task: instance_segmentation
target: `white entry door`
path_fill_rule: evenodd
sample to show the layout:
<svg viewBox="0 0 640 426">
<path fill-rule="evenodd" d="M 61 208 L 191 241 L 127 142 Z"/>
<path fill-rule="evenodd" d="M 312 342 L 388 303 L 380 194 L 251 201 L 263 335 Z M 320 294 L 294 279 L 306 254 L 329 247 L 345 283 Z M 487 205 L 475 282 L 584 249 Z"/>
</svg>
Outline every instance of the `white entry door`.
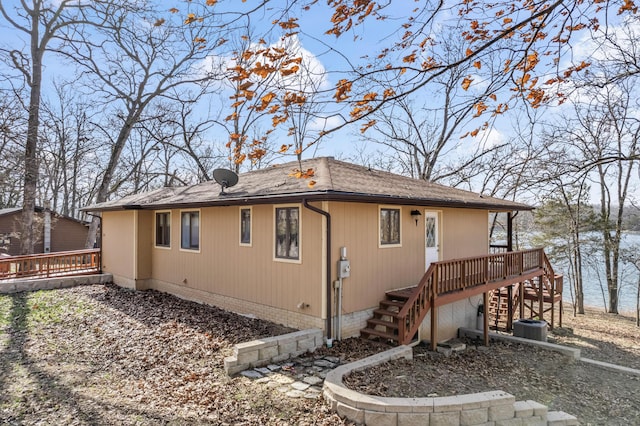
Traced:
<svg viewBox="0 0 640 426">
<path fill-rule="evenodd" d="M 428 269 L 431 263 L 440 260 L 440 243 L 439 220 L 439 212 L 425 210 L 425 259 L 426 263 L 425 270 Z"/>
</svg>

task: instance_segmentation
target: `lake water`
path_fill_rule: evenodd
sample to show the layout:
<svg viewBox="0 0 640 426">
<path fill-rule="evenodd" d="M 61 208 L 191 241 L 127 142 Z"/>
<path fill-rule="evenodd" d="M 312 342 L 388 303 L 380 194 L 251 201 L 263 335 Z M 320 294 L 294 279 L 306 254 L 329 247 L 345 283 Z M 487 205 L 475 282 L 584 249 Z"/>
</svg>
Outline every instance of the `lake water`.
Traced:
<svg viewBox="0 0 640 426">
<path fill-rule="evenodd" d="M 601 255 L 586 256 L 583 262 L 583 284 L 584 298 L 585 305 L 590 306 L 604 310 L 608 303 L 608 295 L 606 289 L 606 285 L 605 270 Z M 639 272 L 633 265 L 621 263 L 620 268 L 621 283 L 620 286 L 618 312 L 635 313 L 636 308 L 637 284 Z M 570 286 L 572 285 L 568 279 L 568 267 L 559 264 L 554 266 L 555 271 L 564 274 L 565 278 L 563 295 L 563 299 L 567 302 L 571 302 Z M 623 241 L 622 246 L 629 249 L 640 251 L 640 234 L 625 234 Z M 603 299 L 603 287 L 605 289 Z"/>
</svg>

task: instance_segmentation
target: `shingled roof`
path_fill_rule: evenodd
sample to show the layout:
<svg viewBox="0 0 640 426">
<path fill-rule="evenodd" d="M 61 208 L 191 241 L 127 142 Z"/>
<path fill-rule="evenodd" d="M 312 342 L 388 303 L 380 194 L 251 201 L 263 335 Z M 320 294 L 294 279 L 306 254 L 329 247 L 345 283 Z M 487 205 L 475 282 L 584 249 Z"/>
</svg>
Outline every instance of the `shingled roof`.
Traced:
<svg viewBox="0 0 640 426">
<path fill-rule="evenodd" d="M 168 187 L 86 207 L 84 211 L 103 211 L 129 209 L 153 209 L 182 208 L 229 205 L 273 204 L 277 203 L 325 200 L 440 207 L 454 207 L 496 210 L 532 210 L 531 206 L 432 183 L 336 160 L 330 156 L 301 161 L 302 170 L 313 169 L 315 184 L 310 188 L 307 180 L 289 176 L 290 172 L 300 167 L 297 161 L 246 173 L 240 175 L 238 184 L 221 194 L 221 187 L 214 181 L 183 187 Z"/>
</svg>

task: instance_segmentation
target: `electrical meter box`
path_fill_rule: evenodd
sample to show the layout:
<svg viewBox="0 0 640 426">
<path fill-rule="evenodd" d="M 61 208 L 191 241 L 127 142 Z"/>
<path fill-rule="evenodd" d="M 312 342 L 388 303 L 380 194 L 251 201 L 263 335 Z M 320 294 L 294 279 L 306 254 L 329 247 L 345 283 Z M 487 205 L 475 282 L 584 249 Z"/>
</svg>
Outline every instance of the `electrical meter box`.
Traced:
<svg viewBox="0 0 640 426">
<path fill-rule="evenodd" d="M 338 263 L 338 278 L 345 278 L 350 276 L 350 261 L 348 260 L 339 260 Z"/>
</svg>

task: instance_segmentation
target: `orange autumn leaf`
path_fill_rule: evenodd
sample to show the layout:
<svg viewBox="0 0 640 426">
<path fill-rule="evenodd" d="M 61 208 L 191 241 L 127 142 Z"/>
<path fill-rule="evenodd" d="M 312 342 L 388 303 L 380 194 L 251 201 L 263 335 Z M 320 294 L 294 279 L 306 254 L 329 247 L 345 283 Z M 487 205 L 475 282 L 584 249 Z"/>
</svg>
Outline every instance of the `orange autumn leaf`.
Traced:
<svg viewBox="0 0 640 426">
<path fill-rule="evenodd" d="M 497 96 L 494 94 L 490 94 L 489 97 L 491 99 L 494 101 L 498 100 L 497 99 Z"/>
<path fill-rule="evenodd" d="M 170 11 L 168 12 L 173 13 L 177 13 L 180 11 L 176 8 L 172 8 L 168 10 Z"/>
<path fill-rule="evenodd" d="M 480 101 L 474 107 L 476 110 L 476 114 L 474 114 L 474 117 L 479 117 L 483 112 L 487 110 L 488 107 L 483 103 L 485 102 Z"/>
<path fill-rule="evenodd" d="M 465 92 L 469 88 L 471 83 L 474 80 L 469 77 L 465 77 L 462 83 L 462 87 Z"/>
<path fill-rule="evenodd" d="M 163 25 L 165 23 L 165 19 L 161 18 L 155 21 L 157 22 L 153 23 L 155 24 L 153 25 L 157 27 Z"/>
<path fill-rule="evenodd" d="M 216 4 L 218 0 L 207 0 L 206 3 L 207 6 L 212 6 Z"/>
<path fill-rule="evenodd" d="M 315 186 L 316 182 L 317 181 L 311 180 L 307 183 L 307 185 L 309 188 L 313 188 Z"/>
<path fill-rule="evenodd" d="M 479 132 L 479 129 L 474 129 L 474 130 L 470 132 L 470 135 L 473 137 L 477 136 Z"/>
<path fill-rule="evenodd" d="M 473 64 L 474 67 L 480 70 L 482 66 L 480 61 L 475 61 Z"/>
</svg>

